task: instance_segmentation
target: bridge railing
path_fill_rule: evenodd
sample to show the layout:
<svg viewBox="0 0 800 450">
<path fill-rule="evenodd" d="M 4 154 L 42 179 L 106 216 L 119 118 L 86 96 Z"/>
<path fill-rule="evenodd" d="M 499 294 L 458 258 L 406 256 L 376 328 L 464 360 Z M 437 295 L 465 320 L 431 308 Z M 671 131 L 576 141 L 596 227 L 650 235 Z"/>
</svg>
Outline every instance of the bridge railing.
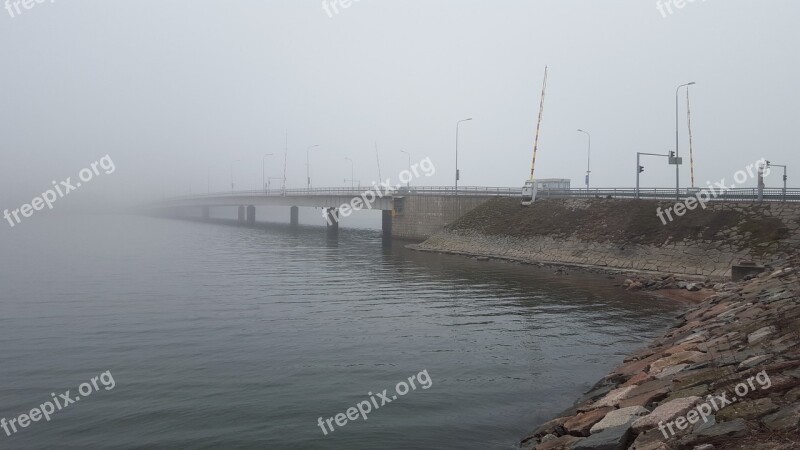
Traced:
<svg viewBox="0 0 800 450">
<path fill-rule="evenodd" d="M 536 198 L 633 198 L 671 200 L 676 198 L 676 190 L 668 188 L 640 188 L 637 196 L 637 190 L 633 188 L 603 188 L 599 189 L 553 189 L 539 190 Z M 718 190 L 705 189 L 705 194 L 699 194 L 711 201 L 725 201 L 758 202 L 758 188 L 735 188 L 722 191 Z M 784 201 L 791 202 L 800 202 L 800 189 L 764 188 L 762 197 L 763 201 L 778 202 Z M 682 199 L 695 196 L 701 192 L 701 188 L 683 188 L 678 191 L 678 197 Z"/>
<path fill-rule="evenodd" d="M 456 195 L 490 197 L 521 197 L 521 187 L 493 187 L 459 186 L 457 192 L 453 186 L 406 186 L 389 189 L 366 186 L 359 188 L 341 187 L 304 189 L 300 188 L 281 190 L 251 190 L 194 195 L 169 198 L 169 202 L 191 199 L 245 197 L 256 196 L 281 197 L 307 197 L 330 196 L 355 197 L 371 191 L 377 194 L 400 196 L 452 196 Z M 637 189 L 632 188 L 599 188 L 595 189 L 539 189 L 537 195 L 538 199 L 557 198 L 637 198 Z M 758 188 L 735 188 L 722 191 L 706 189 L 711 201 L 725 201 L 754 202 L 758 201 Z M 800 202 L 800 189 L 765 188 L 762 195 L 763 201 L 774 202 Z M 676 190 L 669 188 L 639 188 L 638 198 L 645 199 L 672 200 L 676 199 Z M 679 190 L 678 196 L 682 199 L 697 195 L 701 190 L 697 188 L 684 188 Z"/>
</svg>

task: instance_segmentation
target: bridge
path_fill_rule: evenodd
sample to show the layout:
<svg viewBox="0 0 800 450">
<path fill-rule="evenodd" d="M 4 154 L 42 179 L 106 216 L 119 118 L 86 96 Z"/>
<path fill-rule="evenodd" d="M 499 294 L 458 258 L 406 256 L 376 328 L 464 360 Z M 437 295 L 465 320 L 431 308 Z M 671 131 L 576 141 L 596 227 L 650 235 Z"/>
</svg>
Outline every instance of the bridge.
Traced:
<svg viewBox="0 0 800 450">
<path fill-rule="evenodd" d="M 252 225 L 256 223 L 256 206 L 281 206 L 290 208 L 289 222 L 293 226 L 299 225 L 299 207 L 321 208 L 324 212 L 329 232 L 337 232 L 340 216 L 347 216 L 355 210 L 382 210 L 382 229 L 385 237 L 413 239 L 425 239 L 446 225 L 456 220 L 467 212 L 491 198 L 521 196 L 521 188 L 471 187 L 436 187 L 398 187 L 389 189 L 381 187 L 292 189 L 265 191 L 242 191 L 175 197 L 148 205 L 144 209 L 149 212 L 168 217 L 191 217 L 199 211 L 202 218 L 210 219 L 212 208 L 225 207 L 238 207 L 238 222 Z"/>
<path fill-rule="evenodd" d="M 521 189 L 516 187 L 459 187 L 457 191 L 453 187 L 429 186 L 412 186 L 389 189 L 376 187 L 292 189 L 265 191 L 242 191 L 175 197 L 148 205 L 144 209 L 149 212 L 168 217 L 194 217 L 198 211 L 203 219 L 209 219 L 212 207 L 238 207 L 238 222 L 245 224 L 256 224 L 256 206 L 281 206 L 290 208 L 290 225 L 299 226 L 299 207 L 322 208 L 329 232 L 337 232 L 340 215 L 347 216 L 355 210 L 369 209 L 382 211 L 382 229 L 385 237 L 413 239 L 424 239 L 491 198 L 502 197 L 521 197 Z M 676 201 L 676 190 L 667 188 L 607 188 L 603 189 L 540 189 L 536 199 L 559 198 L 587 198 L 654 199 L 668 201 Z M 760 195 L 757 188 L 740 188 L 727 190 L 711 197 L 710 201 L 755 202 L 800 202 L 800 189 L 764 189 Z M 699 189 L 685 188 L 677 192 L 680 199 L 698 195 Z"/>
</svg>

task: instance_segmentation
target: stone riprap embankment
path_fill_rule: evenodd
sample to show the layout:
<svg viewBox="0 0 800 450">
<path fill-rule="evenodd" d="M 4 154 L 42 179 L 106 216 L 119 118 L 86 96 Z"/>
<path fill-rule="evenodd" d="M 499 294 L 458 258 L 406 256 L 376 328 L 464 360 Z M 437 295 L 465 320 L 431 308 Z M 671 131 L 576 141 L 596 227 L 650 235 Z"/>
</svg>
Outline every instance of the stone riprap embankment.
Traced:
<svg viewBox="0 0 800 450">
<path fill-rule="evenodd" d="M 800 250 L 800 204 L 783 203 L 747 204 L 720 202 L 708 203 L 706 209 L 698 208 L 665 224 L 656 215 L 656 210 L 671 207 L 671 203 L 645 200 L 585 199 L 555 199 L 538 201 L 529 207 L 522 207 L 517 199 L 496 199 L 479 206 L 421 244 L 411 247 L 420 250 L 500 258 L 532 263 L 566 264 L 719 278 L 729 276 L 732 265 L 746 260 L 765 265 L 786 258 Z"/>
<path fill-rule="evenodd" d="M 571 449 L 688 450 L 732 449 L 795 450 L 800 448 L 800 279 L 798 272 L 800 257 L 777 263 L 782 268 L 747 281 L 720 286 L 721 290 L 702 303 L 681 314 L 669 332 L 646 348 L 629 357 L 571 408 L 540 427 L 521 442 L 521 448 L 541 450 Z"/>
</svg>

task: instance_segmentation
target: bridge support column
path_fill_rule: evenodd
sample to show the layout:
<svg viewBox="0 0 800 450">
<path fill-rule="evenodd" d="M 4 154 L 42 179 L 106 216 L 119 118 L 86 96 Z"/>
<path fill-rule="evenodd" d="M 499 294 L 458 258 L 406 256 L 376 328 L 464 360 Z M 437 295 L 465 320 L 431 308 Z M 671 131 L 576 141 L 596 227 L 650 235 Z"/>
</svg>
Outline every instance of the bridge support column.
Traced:
<svg viewBox="0 0 800 450">
<path fill-rule="evenodd" d="M 251 205 L 248 205 L 246 209 L 246 218 L 247 222 L 250 226 L 255 224 L 256 214 L 256 210 L 255 206 Z"/>
<path fill-rule="evenodd" d="M 206 206 L 202 207 L 202 218 L 205 219 L 209 219 L 210 217 L 210 207 Z"/>
<path fill-rule="evenodd" d="M 338 209 L 336 208 L 325 208 L 326 214 L 327 232 L 335 234 L 338 233 L 339 226 L 339 222 Z"/>
<path fill-rule="evenodd" d="M 290 225 L 293 227 L 298 227 L 299 225 L 299 208 L 296 206 L 292 206 L 290 209 Z"/>
<path fill-rule="evenodd" d="M 238 208 L 238 222 L 240 223 L 244 223 L 245 221 L 245 206 L 240 205 Z"/>
<path fill-rule="evenodd" d="M 382 210 L 382 231 L 383 239 L 391 239 L 392 235 L 392 210 Z"/>
</svg>

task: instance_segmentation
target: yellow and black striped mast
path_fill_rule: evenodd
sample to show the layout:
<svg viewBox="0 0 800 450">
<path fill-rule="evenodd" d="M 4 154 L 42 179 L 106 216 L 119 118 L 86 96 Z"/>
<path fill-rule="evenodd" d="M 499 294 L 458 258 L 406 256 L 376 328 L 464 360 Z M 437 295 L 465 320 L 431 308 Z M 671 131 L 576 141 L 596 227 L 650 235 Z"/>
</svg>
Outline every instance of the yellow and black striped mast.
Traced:
<svg viewBox="0 0 800 450">
<path fill-rule="evenodd" d="M 538 119 L 537 124 L 536 133 L 533 151 L 533 155 L 531 167 L 530 178 L 531 181 L 534 181 L 535 164 L 538 147 L 539 136 L 541 123 L 543 115 L 543 111 L 547 79 L 547 74 L 548 70 L 547 65 L 545 68 L 543 85 L 542 89 Z"/>
</svg>

